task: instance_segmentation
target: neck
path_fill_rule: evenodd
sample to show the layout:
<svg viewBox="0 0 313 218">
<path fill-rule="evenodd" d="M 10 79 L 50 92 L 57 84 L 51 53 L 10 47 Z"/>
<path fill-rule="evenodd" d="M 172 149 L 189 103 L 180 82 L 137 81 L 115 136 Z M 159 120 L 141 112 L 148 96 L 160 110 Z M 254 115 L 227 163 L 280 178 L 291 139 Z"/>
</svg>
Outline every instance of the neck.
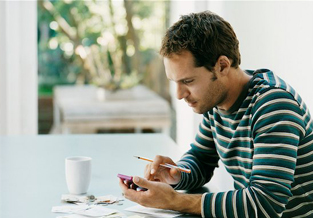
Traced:
<svg viewBox="0 0 313 218">
<path fill-rule="evenodd" d="M 245 86 L 249 81 L 251 78 L 251 76 L 247 74 L 242 70 L 238 67 L 237 69 L 232 69 L 229 73 L 227 82 L 226 86 L 228 89 L 227 91 L 225 100 L 219 105 L 218 106 L 219 109 L 227 111 L 231 108 L 238 98 L 242 92 Z"/>
</svg>

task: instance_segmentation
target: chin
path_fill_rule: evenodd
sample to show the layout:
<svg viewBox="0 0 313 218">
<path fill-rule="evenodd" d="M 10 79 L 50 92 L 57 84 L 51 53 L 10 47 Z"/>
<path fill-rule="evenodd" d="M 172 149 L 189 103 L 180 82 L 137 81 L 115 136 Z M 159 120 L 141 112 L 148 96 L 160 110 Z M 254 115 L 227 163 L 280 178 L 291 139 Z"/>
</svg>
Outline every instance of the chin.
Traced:
<svg viewBox="0 0 313 218">
<path fill-rule="evenodd" d="M 194 112 L 199 114 L 203 114 L 202 111 L 196 108 L 192 108 Z"/>
<path fill-rule="evenodd" d="M 192 108 L 194 112 L 199 114 L 203 114 L 211 110 L 213 108 Z"/>
</svg>

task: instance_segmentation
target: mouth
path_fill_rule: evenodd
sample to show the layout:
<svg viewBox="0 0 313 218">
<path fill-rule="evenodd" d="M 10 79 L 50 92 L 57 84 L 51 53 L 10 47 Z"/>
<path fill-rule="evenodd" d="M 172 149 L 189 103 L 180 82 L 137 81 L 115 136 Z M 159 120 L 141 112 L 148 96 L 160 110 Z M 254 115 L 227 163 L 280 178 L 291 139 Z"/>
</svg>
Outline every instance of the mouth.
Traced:
<svg viewBox="0 0 313 218">
<path fill-rule="evenodd" d="M 186 101 L 189 107 L 195 107 L 197 103 L 196 101 L 191 101 L 193 102 Z"/>
</svg>

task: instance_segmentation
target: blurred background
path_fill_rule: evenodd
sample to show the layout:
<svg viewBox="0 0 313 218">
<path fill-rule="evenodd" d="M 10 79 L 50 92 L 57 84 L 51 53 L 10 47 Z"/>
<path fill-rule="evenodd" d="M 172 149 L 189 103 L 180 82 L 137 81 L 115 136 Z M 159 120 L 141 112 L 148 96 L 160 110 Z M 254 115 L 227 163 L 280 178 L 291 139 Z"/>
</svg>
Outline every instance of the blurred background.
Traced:
<svg viewBox="0 0 313 218">
<path fill-rule="evenodd" d="M 179 19 L 180 15 L 206 10 L 210 10 L 218 14 L 231 23 L 239 40 L 242 59 L 241 69 L 267 68 L 272 70 L 295 88 L 302 97 L 309 108 L 313 109 L 313 51 L 313 2 L 307 1 L 158 1 L 95 0 L 85 1 L 64 0 L 54 1 L 7 0 L 0 3 L 0 135 L 74 134 L 139 133 L 147 133 L 162 132 L 169 135 L 178 145 L 187 149 L 195 136 L 201 116 L 194 113 L 184 102 L 176 100 L 175 84 L 169 83 L 165 75 L 162 60 L 158 53 L 163 35 L 168 27 Z"/>
<path fill-rule="evenodd" d="M 158 50 L 164 33 L 169 24 L 169 17 L 170 1 L 79 1 L 65 0 L 63 1 L 38 1 L 37 7 L 38 27 L 38 80 L 39 114 L 38 130 L 39 134 L 59 133 L 60 129 L 53 120 L 52 110 L 57 100 L 64 101 L 63 96 L 72 92 L 73 96 L 67 97 L 73 99 L 79 90 L 58 90 L 59 96 L 53 95 L 57 92 L 56 85 L 92 85 L 115 95 L 140 84 L 157 94 L 170 103 L 169 86 L 164 71 L 162 61 L 158 54 Z M 104 108 L 105 112 L 115 116 L 125 116 L 125 113 L 132 113 L 132 119 L 140 120 L 139 113 L 149 113 L 153 116 L 158 114 L 141 109 L 134 114 L 133 110 L 140 108 L 137 98 L 151 98 L 151 95 L 133 96 L 135 102 L 128 111 L 119 109 L 120 104 L 110 105 L 115 110 L 120 110 L 120 113 L 113 113 Z M 82 120 L 81 116 L 89 116 L 89 119 L 102 119 L 102 122 L 119 122 L 105 117 L 104 112 L 99 112 L 101 105 L 93 105 L 98 111 L 91 112 L 86 106 L 84 111 L 80 111 L 80 117 L 76 115 L 75 120 Z M 133 132 L 139 127 L 137 123 L 131 126 L 124 127 L 122 123 L 119 128 L 112 125 L 105 129 L 93 121 L 95 128 L 92 133 L 111 132 L 114 126 L 114 132 Z M 72 114 L 73 110 L 69 110 L 70 105 L 59 104 L 56 109 L 60 108 L 60 125 L 66 117 L 66 111 Z M 130 100 L 132 94 L 139 95 L 131 91 L 122 99 L 113 96 L 111 101 L 124 100 Z M 141 130 L 147 132 L 154 132 L 152 123 Z M 88 133 L 87 129 L 80 128 L 79 133 Z M 77 101 L 72 103 L 79 107 L 84 105 L 82 101 L 80 105 Z M 146 107 L 153 107 L 146 100 Z M 85 101 L 89 101 L 91 97 L 85 96 Z M 85 93 L 93 90 L 85 88 Z M 84 125 L 89 121 L 84 118 Z M 102 101 L 104 106 L 109 102 Z M 167 112 L 169 119 L 171 111 Z M 94 89 L 95 93 L 100 90 Z M 121 123 L 126 121 L 120 119 Z M 70 133 L 74 132 L 72 127 Z"/>
</svg>

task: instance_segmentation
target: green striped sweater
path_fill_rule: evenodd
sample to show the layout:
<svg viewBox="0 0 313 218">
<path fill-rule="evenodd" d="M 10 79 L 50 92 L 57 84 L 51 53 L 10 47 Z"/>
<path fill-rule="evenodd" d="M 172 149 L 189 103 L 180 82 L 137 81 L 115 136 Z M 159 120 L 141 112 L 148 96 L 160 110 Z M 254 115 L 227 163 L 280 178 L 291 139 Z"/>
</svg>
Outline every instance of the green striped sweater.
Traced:
<svg viewBox="0 0 313 218">
<path fill-rule="evenodd" d="M 191 169 L 191 174 L 182 173 L 182 179 L 175 189 L 192 189 L 202 186 L 210 180 L 219 159 L 223 162 L 227 170 L 233 178 L 235 190 L 217 193 L 205 193 L 202 197 L 202 217 L 234 217 L 241 218 L 264 217 L 272 218 L 277 217 L 291 218 L 313 217 L 313 123 L 308 109 L 305 104 L 295 90 L 272 72 L 265 69 L 254 71 L 246 71 L 254 76 L 247 85 L 245 90 L 229 112 L 224 112 L 215 108 L 204 114 L 196 137 L 189 150 L 177 164 Z"/>
</svg>

